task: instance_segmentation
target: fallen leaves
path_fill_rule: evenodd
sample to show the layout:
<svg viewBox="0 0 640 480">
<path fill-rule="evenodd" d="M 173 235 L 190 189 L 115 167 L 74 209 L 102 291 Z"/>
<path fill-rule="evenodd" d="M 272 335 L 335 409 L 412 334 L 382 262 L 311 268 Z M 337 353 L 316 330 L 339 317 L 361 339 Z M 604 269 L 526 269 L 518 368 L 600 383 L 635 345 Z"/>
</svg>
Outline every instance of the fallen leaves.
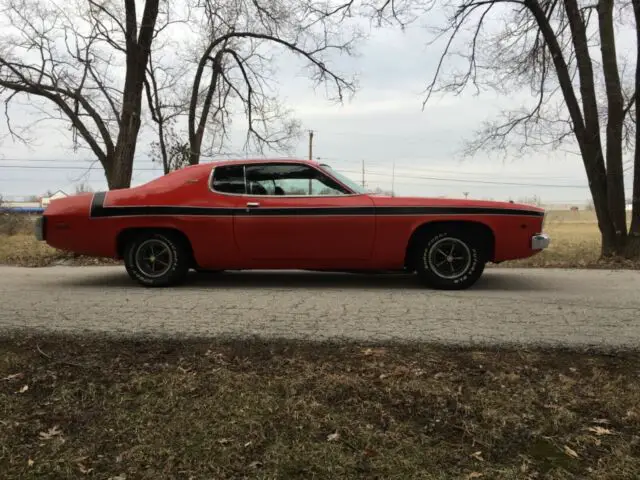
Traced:
<svg viewBox="0 0 640 480">
<path fill-rule="evenodd" d="M 564 453 L 569 456 L 573 458 L 577 458 L 579 457 L 577 452 L 568 446 L 566 444 L 563 449 Z"/>
<path fill-rule="evenodd" d="M 383 348 L 367 348 L 363 350 L 362 349 L 362 354 L 366 356 L 381 356 L 385 354 L 387 349 Z"/>
<path fill-rule="evenodd" d="M 55 426 L 46 431 L 45 433 L 44 431 L 39 433 L 39 438 L 43 440 L 50 440 L 54 438 L 55 437 L 61 437 L 62 435 L 62 431 L 56 426 Z"/>
<path fill-rule="evenodd" d="M 614 433 L 610 430 L 599 426 L 594 426 L 596 427 L 589 427 L 587 430 L 599 436 L 604 435 L 611 435 Z"/>
<path fill-rule="evenodd" d="M 473 458 L 474 458 L 479 461 L 484 462 L 484 458 L 482 457 L 482 453 L 481 451 L 477 451 L 469 455 Z"/>
</svg>

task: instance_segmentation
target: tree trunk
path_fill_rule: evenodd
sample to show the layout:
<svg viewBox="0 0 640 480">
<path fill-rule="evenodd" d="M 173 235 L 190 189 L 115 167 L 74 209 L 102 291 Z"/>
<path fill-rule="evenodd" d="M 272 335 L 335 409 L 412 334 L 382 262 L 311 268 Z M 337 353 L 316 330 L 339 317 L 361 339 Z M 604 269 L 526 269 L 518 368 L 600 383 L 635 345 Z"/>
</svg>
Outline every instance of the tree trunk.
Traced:
<svg viewBox="0 0 640 480">
<path fill-rule="evenodd" d="M 139 35 L 137 25 L 135 0 L 125 0 L 126 22 L 126 70 L 120 126 L 113 159 L 111 166 L 106 172 L 109 189 L 120 189 L 130 187 L 135 153 L 138 135 L 141 123 L 141 110 L 146 69 L 149 58 L 155 25 L 158 13 L 159 0 L 146 0 Z"/>
<path fill-rule="evenodd" d="M 610 256 L 616 254 L 615 239 L 615 231 L 608 207 L 606 170 L 603 157 L 592 65 L 588 47 L 587 37 L 581 14 L 576 0 L 563 0 L 571 30 L 580 80 L 580 89 L 584 113 L 580 108 L 571 76 L 561 46 L 545 11 L 537 0 L 525 0 L 525 4 L 534 16 L 551 55 L 562 93 L 571 117 L 574 133 L 579 146 L 585 169 L 602 239 L 602 256 Z"/>
<path fill-rule="evenodd" d="M 212 60 L 212 76 L 202 109 L 202 113 L 196 128 L 195 125 L 195 112 L 196 104 L 192 103 L 190 109 L 189 121 L 190 143 L 189 165 L 194 165 L 198 164 L 201 156 L 201 147 L 206 125 L 215 91 L 217 87 L 218 80 L 222 67 L 222 57 L 225 50 L 220 50 Z M 195 88 L 199 89 L 199 82 Z"/>
<path fill-rule="evenodd" d="M 636 124 L 635 133 L 635 152 L 633 169 L 634 173 L 633 180 L 632 207 L 632 216 L 627 248 L 626 256 L 640 261 L 640 109 L 638 105 L 638 95 L 640 95 L 640 0 L 632 0 L 636 24 L 637 46 L 636 76 L 635 81 L 636 102 L 635 107 Z"/>
<path fill-rule="evenodd" d="M 203 133 L 199 133 L 201 134 L 197 134 L 191 139 L 190 144 L 189 165 L 195 165 L 199 164 L 199 162 L 201 155 L 201 145 Z"/>
<path fill-rule="evenodd" d="M 601 236 L 601 257 L 609 257 L 619 255 L 620 253 L 616 238 L 616 233 L 613 221 L 611 219 L 610 212 L 608 207 L 606 170 L 602 158 L 602 151 L 599 143 L 595 145 L 591 145 L 585 142 L 579 142 L 580 144 L 583 161 L 589 182 L 589 186 Z"/>
<path fill-rule="evenodd" d="M 616 42 L 613 21 L 613 0 L 600 0 L 598 7 L 599 24 L 603 70 L 607 100 L 606 153 L 607 197 L 608 208 L 613 225 L 615 236 L 614 251 L 623 256 L 627 237 L 624 183 L 622 142 L 624 113 L 624 104 L 617 62 Z"/>
<path fill-rule="evenodd" d="M 135 153 L 138 135 L 141 123 L 140 116 L 140 108 L 141 98 L 139 98 L 138 105 L 136 109 L 135 99 L 129 102 L 128 106 L 124 105 L 121 125 L 116 146 L 113 165 L 108 178 L 109 189 L 120 189 L 130 187 Z"/>
<path fill-rule="evenodd" d="M 569 25 L 576 58 L 584 116 L 584 129 L 582 135 L 576 134 L 586 171 L 602 238 L 601 256 L 607 257 L 623 254 L 610 208 L 608 187 L 607 172 L 605 165 L 601 138 L 597 99 L 594 82 L 593 64 L 590 56 L 588 39 L 585 24 L 577 0 L 564 0 Z M 611 155 L 615 157 L 615 147 Z M 613 195 L 618 196 L 614 191 Z"/>
</svg>

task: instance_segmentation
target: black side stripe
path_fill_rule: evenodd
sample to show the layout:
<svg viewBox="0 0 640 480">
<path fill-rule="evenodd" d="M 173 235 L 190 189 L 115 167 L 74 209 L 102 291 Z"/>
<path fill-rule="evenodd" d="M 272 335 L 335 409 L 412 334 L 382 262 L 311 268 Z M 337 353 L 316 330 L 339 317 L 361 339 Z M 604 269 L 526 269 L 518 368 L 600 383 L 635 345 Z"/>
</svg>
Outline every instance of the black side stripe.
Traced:
<svg viewBox="0 0 640 480">
<path fill-rule="evenodd" d="M 94 194 L 91 206 L 90 216 L 94 218 L 122 216 L 156 216 L 160 215 L 175 216 L 278 216 L 329 216 L 333 215 L 348 216 L 393 215 L 500 215 L 543 217 L 545 212 L 525 210 L 482 207 L 424 206 L 358 207 L 287 207 L 271 208 L 267 207 L 245 208 L 231 208 L 188 206 L 128 206 L 104 207 L 105 192 L 98 192 Z"/>
<path fill-rule="evenodd" d="M 93 196 L 91 205 L 90 210 L 90 217 L 96 217 L 101 216 L 100 213 L 103 208 L 104 200 L 105 200 L 106 192 L 96 192 Z"/>
</svg>

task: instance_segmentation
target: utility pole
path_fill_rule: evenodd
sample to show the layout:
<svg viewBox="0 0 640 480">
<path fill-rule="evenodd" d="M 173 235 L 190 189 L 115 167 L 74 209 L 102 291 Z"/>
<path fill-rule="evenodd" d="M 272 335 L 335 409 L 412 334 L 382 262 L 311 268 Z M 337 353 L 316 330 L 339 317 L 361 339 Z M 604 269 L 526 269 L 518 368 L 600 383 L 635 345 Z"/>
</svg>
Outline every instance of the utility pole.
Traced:
<svg viewBox="0 0 640 480">
<path fill-rule="evenodd" d="M 469 192 L 463 192 L 465 199 L 467 199 L 469 194 Z"/>
<path fill-rule="evenodd" d="M 365 185 L 365 162 L 363 158 L 362 163 L 362 186 L 364 189 Z"/>
<path fill-rule="evenodd" d="M 391 196 L 394 197 L 395 195 L 394 185 L 395 181 L 395 160 L 393 160 L 392 167 L 392 183 Z"/>
<path fill-rule="evenodd" d="M 314 134 L 313 130 L 309 130 L 309 160 L 312 160 L 313 158 L 313 138 Z"/>
</svg>

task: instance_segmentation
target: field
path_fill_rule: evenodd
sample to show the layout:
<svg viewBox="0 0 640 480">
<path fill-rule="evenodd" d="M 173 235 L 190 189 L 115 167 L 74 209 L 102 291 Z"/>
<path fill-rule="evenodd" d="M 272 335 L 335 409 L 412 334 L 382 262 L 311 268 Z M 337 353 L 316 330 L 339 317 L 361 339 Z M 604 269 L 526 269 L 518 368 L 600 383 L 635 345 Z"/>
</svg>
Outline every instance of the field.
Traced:
<svg viewBox="0 0 640 480">
<path fill-rule="evenodd" d="M 457 350 L 421 345 L 370 345 L 243 341 L 157 341 L 59 337 L 16 337 L 0 337 L 0 470 L 4 479 L 66 478 L 139 479 L 341 478 L 428 479 L 636 479 L 640 469 L 640 383 L 638 354 Z"/>
<path fill-rule="evenodd" d="M 547 215 L 544 229 L 551 237 L 551 246 L 543 252 L 530 258 L 518 261 L 506 262 L 500 266 L 509 267 L 543 267 L 576 268 L 608 266 L 612 264 L 604 265 L 598 262 L 601 245 L 600 234 L 597 224 L 595 213 L 588 211 L 558 211 L 550 210 Z M 634 267 L 626 262 L 617 266 Z M 629 214 L 628 223 L 632 220 Z"/>
<path fill-rule="evenodd" d="M 603 265 L 598 262 L 600 246 L 600 237 L 594 212 L 549 211 L 544 230 L 552 236 L 552 242 L 550 248 L 540 254 L 525 260 L 501 263 L 502 267 L 571 267 L 586 268 L 604 266 L 629 267 L 634 268 L 638 266 L 623 263 Z M 0 264 L 32 266 L 44 266 L 62 262 L 69 264 L 94 264 L 101 263 L 114 264 L 110 260 L 79 258 L 69 254 L 57 251 L 40 242 L 36 241 L 32 233 L 32 223 L 27 219 L 21 219 L 18 225 L 13 225 L 10 236 L 0 228 Z"/>
</svg>

